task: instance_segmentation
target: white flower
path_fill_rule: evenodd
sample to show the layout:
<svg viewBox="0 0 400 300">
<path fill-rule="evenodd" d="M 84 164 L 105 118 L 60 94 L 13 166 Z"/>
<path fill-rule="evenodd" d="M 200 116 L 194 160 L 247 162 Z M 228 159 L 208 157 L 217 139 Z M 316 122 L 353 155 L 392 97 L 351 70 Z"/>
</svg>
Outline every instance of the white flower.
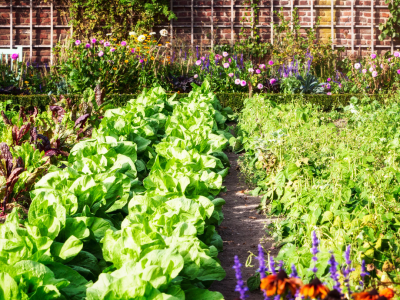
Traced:
<svg viewBox="0 0 400 300">
<path fill-rule="evenodd" d="M 140 42 L 143 42 L 146 38 L 144 35 L 140 35 L 138 38 L 139 43 Z"/>
<path fill-rule="evenodd" d="M 136 38 L 137 34 L 136 32 L 129 32 L 130 37 L 131 36 L 135 36 Z"/>
<path fill-rule="evenodd" d="M 155 35 L 156 33 L 157 32 L 153 32 L 149 33 L 149 35 Z"/>
<path fill-rule="evenodd" d="M 167 36 L 168 36 L 168 31 L 166 29 L 162 29 L 160 32 L 160 35 L 164 37 Z"/>
<path fill-rule="evenodd" d="M 110 33 L 106 34 L 106 36 L 111 36 L 112 34 L 113 33 Z"/>
</svg>

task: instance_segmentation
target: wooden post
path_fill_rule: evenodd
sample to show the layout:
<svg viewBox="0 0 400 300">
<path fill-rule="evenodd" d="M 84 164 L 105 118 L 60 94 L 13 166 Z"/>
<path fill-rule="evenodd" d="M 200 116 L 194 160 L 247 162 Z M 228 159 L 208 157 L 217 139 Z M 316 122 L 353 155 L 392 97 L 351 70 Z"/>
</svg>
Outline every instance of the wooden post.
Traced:
<svg viewBox="0 0 400 300">
<path fill-rule="evenodd" d="M 194 39 L 194 29 L 193 25 L 194 21 L 194 0 L 191 0 L 191 44 L 193 47 Z"/>
<path fill-rule="evenodd" d="M 334 50 L 334 39 L 335 41 L 334 32 L 334 0 L 331 0 L 331 32 L 332 46 L 332 50 Z"/>
<path fill-rule="evenodd" d="M 30 0 L 30 61 L 32 61 L 33 44 L 33 0 Z"/>
<path fill-rule="evenodd" d="M 231 0 L 231 44 L 233 47 L 234 43 L 234 0 Z"/>
<path fill-rule="evenodd" d="M 50 39 L 51 37 L 50 46 L 51 46 L 50 53 L 51 57 L 50 58 L 50 64 L 52 67 L 53 63 L 53 41 L 54 35 L 53 37 L 54 31 L 53 14 L 53 2 L 51 2 L 50 5 L 50 10 L 51 26 L 50 31 L 51 29 Z"/>
<path fill-rule="evenodd" d="M 271 14 L 270 12 L 271 16 L 270 15 L 271 19 L 271 25 L 270 23 L 271 31 L 271 43 L 272 45 L 274 41 L 273 37 L 274 31 L 274 26 L 273 13 L 274 15 L 273 6 L 273 0 L 270 0 L 271 6 Z"/>
<path fill-rule="evenodd" d="M 354 0 L 351 0 L 351 30 L 352 34 L 351 41 L 351 47 L 353 53 L 354 50 L 354 38 L 355 34 L 354 27 Z"/>
<path fill-rule="evenodd" d="M 211 48 L 213 48 L 214 44 L 214 37 L 213 30 L 214 32 L 213 18 L 214 14 L 213 10 L 214 4 L 214 0 L 211 0 L 211 15 L 210 19 L 211 23 Z"/>
<path fill-rule="evenodd" d="M 13 9 L 12 0 L 10 0 L 10 49 L 14 48 L 13 47 Z"/>
<path fill-rule="evenodd" d="M 371 51 L 374 52 L 374 40 L 375 42 L 374 37 L 374 0 L 371 0 Z"/>
</svg>

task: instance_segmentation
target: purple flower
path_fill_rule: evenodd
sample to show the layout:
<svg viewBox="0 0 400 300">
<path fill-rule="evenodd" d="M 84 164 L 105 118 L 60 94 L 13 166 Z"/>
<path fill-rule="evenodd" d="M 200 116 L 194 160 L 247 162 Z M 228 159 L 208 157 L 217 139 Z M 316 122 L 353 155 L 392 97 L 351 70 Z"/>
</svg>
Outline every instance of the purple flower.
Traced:
<svg viewBox="0 0 400 300">
<path fill-rule="evenodd" d="M 131 50 L 132 55 L 134 52 L 135 54 L 135 49 L 133 47 Z"/>
<path fill-rule="evenodd" d="M 243 79 L 240 83 L 240 85 L 244 87 L 245 85 L 246 87 L 247 82 L 244 80 Z"/>
<path fill-rule="evenodd" d="M 122 41 L 121 44 L 121 46 L 126 46 L 127 44 L 127 42 L 126 41 Z"/>
<path fill-rule="evenodd" d="M 231 63 L 232 62 L 231 58 L 228 58 L 228 62 Z"/>
<path fill-rule="evenodd" d="M 194 63 L 198 66 L 201 65 L 201 60 L 198 60 Z"/>
<path fill-rule="evenodd" d="M 260 69 L 256 69 L 256 73 L 259 74 L 261 73 L 261 70 Z"/>
<path fill-rule="evenodd" d="M 229 77 L 233 77 L 234 75 L 234 73 L 229 73 L 228 75 Z"/>
<path fill-rule="evenodd" d="M 271 79 L 270 80 L 270 84 L 273 85 L 277 82 L 277 80 L 273 78 Z"/>
<path fill-rule="evenodd" d="M 298 278 L 298 275 L 297 270 L 295 264 L 292 264 L 291 269 L 292 271 L 290 275 L 291 278 Z"/>
<path fill-rule="evenodd" d="M 342 84 L 340 82 L 338 86 L 340 88 L 342 88 Z"/>
<path fill-rule="evenodd" d="M 376 57 L 376 54 L 371 54 L 370 58 L 371 57 L 373 59 L 377 58 Z"/>
<path fill-rule="evenodd" d="M 234 264 L 233 269 L 235 269 L 236 278 L 237 280 L 237 284 L 235 290 L 235 291 L 239 292 L 240 296 L 240 299 L 243 300 L 247 297 L 246 294 L 246 293 L 248 290 L 248 288 L 244 286 L 244 282 L 242 278 L 241 269 L 241 265 L 238 256 L 235 256 L 234 259 Z"/>
<path fill-rule="evenodd" d="M 110 42 L 105 42 L 104 45 L 105 47 L 109 47 L 110 46 Z"/>
<path fill-rule="evenodd" d="M 201 56 L 201 60 L 204 61 L 205 59 L 204 55 L 202 58 Z"/>
<path fill-rule="evenodd" d="M 265 275 L 266 269 L 264 257 L 264 252 L 262 247 L 259 243 L 258 248 L 258 255 L 259 267 L 258 271 L 260 274 L 260 278 L 262 279 L 266 277 Z"/>
<path fill-rule="evenodd" d="M 400 74 L 400 69 L 396 71 L 398 72 L 396 73 Z"/>
<path fill-rule="evenodd" d="M 378 72 L 377 71 L 373 71 L 372 73 L 372 77 L 374 77 L 374 78 L 378 76 Z"/>
<path fill-rule="evenodd" d="M 270 267 L 270 269 L 271 273 L 275 275 L 276 273 L 275 268 L 275 264 L 274 259 L 271 255 L 269 263 Z"/>
<path fill-rule="evenodd" d="M 360 275 L 362 278 L 361 282 L 360 280 L 360 284 L 363 288 L 364 284 L 364 280 L 365 276 L 367 276 L 370 274 L 366 271 L 365 260 L 362 260 L 361 268 L 361 272 Z"/>
<path fill-rule="evenodd" d="M 13 53 L 11 56 L 12 61 L 13 60 L 17 60 L 19 56 L 17 53 Z"/>
<path fill-rule="evenodd" d="M 350 260 L 351 247 L 352 246 L 348 245 L 345 252 L 344 256 L 347 266 L 343 267 L 342 272 L 345 279 L 344 280 L 345 283 L 349 294 L 350 296 L 352 293 L 352 292 L 350 288 L 350 273 L 356 269 L 352 268 L 351 267 L 351 258 Z"/>
<path fill-rule="evenodd" d="M 103 50 L 102 52 L 101 50 L 98 54 L 99 57 L 102 57 L 104 54 Z"/>
<path fill-rule="evenodd" d="M 110 51 L 111 52 L 115 52 L 116 49 L 115 48 L 111 48 Z"/>
<path fill-rule="evenodd" d="M 257 85 L 258 89 L 262 89 L 263 87 L 264 86 L 260 83 Z"/>
<path fill-rule="evenodd" d="M 217 54 L 216 53 L 215 58 L 217 61 L 221 59 L 223 57 L 219 54 Z"/>
<path fill-rule="evenodd" d="M 316 265 L 318 258 L 317 260 L 317 255 L 319 252 L 318 248 L 319 244 L 320 243 L 318 239 L 315 231 L 313 231 L 312 234 L 312 245 L 311 252 L 313 255 L 312 260 L 314 263 L 314 265 L 312 269 L 310 270 L 315 273 L 313 274 L 317 273 L 318 269 L 317 270 Z"/>
<path fill-rule="evenodd" d="M 273 64 L 274 66 L 274 62 L 271 60 L 267 63 L 272 66 Z"/>
<path fill-rule="evenodd" d="M 81 42 L 80 40 L 76 40 L 75 43 L 76 46 L 78 46 L 82 43 Z"/>
<path fill-rule="evenodd" d="M 230 64 L 229 63 L 225 63 L 223 64 L 224 68 L 229 68 Z"/>
<path fill-rule="evenodd" d="M 140 59 L 139 62 L 142 63 L 145 61 L 142 59 Z"/>
<path fill-rule="evenodd" d="M 241 79 L 236 79 L 235 82 L 235 84 L 239 85 L 241 81 L 239 80 Z"/>
<path fill-rule="evenodd" d="M 331 78 L 329 78 L 328 77 L 327 82 L 330 82 L 331 80 Z"/>
<path fill-rule="evenodd" d="M 223 52 L 223 57 L 227 57 L 229 54 L 227 52 Z"/>
<path fill-rule="evenodd" d="M 335 284 L 334 284 L 333 288 L 340 292 L 341 292 L 341 285 L 339 281 L 338 267 L 339 265 L 336 261 L 334 255 L 332 254 L 329 260 L 330 270 L 330 275 L 333 280 Z"/>
<path fill-rule="evenodd" d="M 329 90 L 331 87 L 332 86 L 328 83 L 328 85 L 327 83 L 325 87 L 327 87 L 325 88 Z"/>
<path fill-rule="evenodd" d="M 97 41 L 94 37 L 91 41 L 91 43 L 95 44 Z"/>
<path fill-rule="evenodd" d="M 90 48 L 91 46 L 88 42 L 85 46 L 85 48 Z"/>
</svg>

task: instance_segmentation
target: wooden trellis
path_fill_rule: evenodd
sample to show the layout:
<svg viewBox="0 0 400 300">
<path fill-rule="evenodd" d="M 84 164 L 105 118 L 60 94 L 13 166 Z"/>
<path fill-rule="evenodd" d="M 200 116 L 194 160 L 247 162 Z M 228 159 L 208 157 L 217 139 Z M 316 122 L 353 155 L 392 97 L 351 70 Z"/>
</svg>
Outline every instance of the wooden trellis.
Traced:
<svg viewBox="0 0 400 300">
<path fill-rule="evenodd" d="M 387 5 L 374 5 L 376 0 L 371 0 L 370 7 L 363 5 L 354 5 L 355 0 L 351 0 L 351 5 L 335 5 L 335 0 L 331 0 L 331 5 L 315 5 L 312 0 L 310 5 L 294 5 L 294 0 L 289 0 L 290 4 L 284 5 L 277 5 L 271 0 L 269 5 L 258 5 L 259 11 L 262 9 L 270 9 L 270 24 L 266 25 L 256 24 L 255 28 L 270 28 L 271 43 L 273 43 L 274 17 L 273 11 L 281 8 L 288 9 L 292 13 L 295 8 L 304 9 L 309 9 L 311 16 L 311 25 L 300 24 L 301 28 L 314 28 L 316 20 L 316 12 L 320 9 L 330 9 L 331 15 L 331 19 L 330 24 L 318 25 L 319 28 L 330 28 L 333 43 L 332 47 L 342 47 L 349 48 L 353 51 L 357 48 L 371 48 L 373 52 L 377 48 L 387 48 L 393 53 L 394 49 L 400 47 L 400 45 L 394 45 L 392 39 L 390 45 L 376 45 L 375 33 L 379 25 L 374 23 L 374 16 L 379 9 L 387 9 Z M 239 5 L 235 4 L 235 0 L 231 0 L 229 5 L 215 5 L 213 0 L 210 1 L 210 5 L 195 5 L 194 0 L 190 0 L 190 5 L 176 5 L 170 0 L 171 8 L 174 12 L 182 8 L 190 8 L 190 24 L 183 24 L 178 21 L 170 21 L 171 42 L 174 37 L 174 29 L 181 28 L 190 28 L 190 40 L 193 47 L 194 41 L 194 28 L 210 28 L 211 32 L 211 38 L 209 47 L 214 45 L 214 37 L 213 32 L 215 28 L 230 28 L 232 45 L 234 41 L 235 28 L 253 28 L 253 25 L 235 24 L 235 12 L 242 9 L 251 7 L 247 5 Z M 216 25 L 214 19 L 214 8 L 224 8 L 230 11 L 230 25 L 225 24 Z M 194 9 L 202 9 L 211 11 L 210 24 L 195 24 L 194 19 Z M 371 38 L 368 44 L 362 45 L 355 45 L 355 39 L 356 29 L 370 29 L 371 33 Z M 349 29 L 351 34 L 351 45 L 342 45 L 337 43 L 337 39 L 335 35 L 335 29 L 342 29 L 344 28 Z M 370 10 L 371 14 L 371 23 L 366 25 L 355 24 L 355 13 L 357 9 Z M 350 24 L 337 24 L 334 17 L 334 11 L 337 10 L 346 10 L 351 12 L 351 20 Z M 254 21 L 254 10 L 251 8 L 251 15 Z M 160 24 L 158 27 L 165 27 Z"/>
<path fill-rule="evenodd" d="M 51 52 L 51 65 L 53 58 L 52 54 L 52 50 L 54 47 L 54 30 L 60 28 L 69 29 L 72 37 L 72 27 L 69 25 L 55 25 L 53 20 L 54 16 L 54 9 L 66 7 L 59 5 L 55 6 L 51 1 L 48 5 L 33 5 L 33 0 L 29 0 L 29 5 L 13 5 L 13 0 L 9 0 L 9 5 L 0 5 L 1 9 L 8 8 L 9 10 L 10 25 L 0 25 L 0 28 L 9 28 L 10 36 L 10 40 L 9 45 L 1 45 L 2 48 L 8 47 L 11 49 L 14 47 L 18 47 L 29 48 L 29 58 L 32 59 L 33 48 L 49 48 Z M 50 25 L 33 25 L 33 9 L 42 9 L 46 8 L 50 10 Z M 33 30 L 38 29 L 46 29 L 50 29 L 50 44 L 46 45 L 41 44 L 37 45 L 33 43 Z M 13 44 L 13 42 L 15 35 L 13 32 L 14 29 L 21 29 L 23 28 L 29 28 L 29 45 L 17 45 Z M 17 10 L 29 10 L 29 25 L 13 25 L 13 13 Z"/>
</svg>

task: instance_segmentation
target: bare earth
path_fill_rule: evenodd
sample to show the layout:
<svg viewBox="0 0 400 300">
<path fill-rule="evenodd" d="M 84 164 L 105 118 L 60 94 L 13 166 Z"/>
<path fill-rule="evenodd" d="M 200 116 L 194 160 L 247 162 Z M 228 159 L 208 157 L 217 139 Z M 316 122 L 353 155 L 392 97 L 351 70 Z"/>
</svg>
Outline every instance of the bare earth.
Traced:
<svg viewBox="0 0 400 300">
<path fill-rule="evenodd" d="M 231 164 L 230 172 L 225 179 L 224 184 L 227 188 L 227 192 L 219 195 L 226 200 L 223 210 L 225 218 L 221 225 L 217 230 L 221 236 L 224 243 L 224 248 L 218 257 L 221 261 L 221 265 L 225 270 L 227 274 L 224 280 L 212 284 L 210 290 L 222 293 L 226 300 L 233 300 L 238 298 L 239 294 L 235 291 L 236 281 L 234 269 L 232 269 L 235 254 L 238 256 L 242 264 L 242 274 L 245 281 L 254 274 L 258 267 L 258 261 L 253 257 L 251 267 L 246 268 L 245 265 L 247 259 L 251 252 L 257 255 L 257 245 L 262 244 L 266 252 L 274 256 L 279 252 L 272 248 L 272 240 L 268 238 L 264 226 L 272 221 L 266 218 L 264 214 L 258 214 L 256 209 L 260 202 L 259 197 L 253 197 L 244 193 L 247 188 L 243 183 L 239 181 L 239 172 L 237 163 L 238 155 L 229 151 L 227 154 Z M 265 299 L 260 291 L 250 292 L 250 297 L 246 298 L 252 300 Z"/>
</svg>

